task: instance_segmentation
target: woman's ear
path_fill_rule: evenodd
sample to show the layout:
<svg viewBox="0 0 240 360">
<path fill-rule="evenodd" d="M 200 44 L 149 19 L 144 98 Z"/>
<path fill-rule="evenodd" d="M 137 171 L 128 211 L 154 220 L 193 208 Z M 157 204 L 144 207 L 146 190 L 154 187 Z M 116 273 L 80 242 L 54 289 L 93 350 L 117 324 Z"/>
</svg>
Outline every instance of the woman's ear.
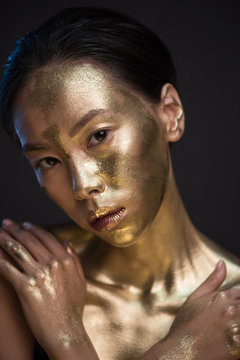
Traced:
<svg viewBox="0 0 240 360">
<path fill-rule="evenodd" d="M 161 94 L 161 101 L 158 107 L 158 115 L 161 120 L 165 125 L 166 135 L 168 142 L 175 142 L 179 140 L 184 133 L 185 123 L 185 118 L 183 109 L 181 101 L 177 91 L 171 83 L 167 83 L 162 87 Z"/>
</svg>

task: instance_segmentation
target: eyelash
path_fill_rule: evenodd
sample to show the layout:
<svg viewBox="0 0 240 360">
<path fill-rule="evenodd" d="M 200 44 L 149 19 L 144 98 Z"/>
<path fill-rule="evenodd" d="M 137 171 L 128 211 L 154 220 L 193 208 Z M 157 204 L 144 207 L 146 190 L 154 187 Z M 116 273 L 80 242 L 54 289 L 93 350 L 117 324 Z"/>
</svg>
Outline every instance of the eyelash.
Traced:
<svg viewBox="0 0 240 360">
<path fill-rule="evenodd" d="M 87 144 L 87 149 L 88 149 L 102 143 L 106 138 L 108 136 L 109 130 L 105 129 L 101 129 L 91 134 L 88 139 Z M 40 168 L 46 170 L 53 168 L 56 164 L 60 162 L 59 160 L 53 157 L 46 157 L 41 159 L 37 162 L 36 167 L 38 169 Z M 98 142 L 94 144 L 91 144 L 91 139 L 92 139 L 97 136 L 96 135 L 100 134 L 101 133 L 104 138 L 101 140 L 95 140 Z M 54 164 L 45 166 L 42 165 L 43 162 L 49 160 L 53 162 L 54 162 Z"/>
<path fill-rule="evenodd" d="M 91 134 L 88 139 L 87 143 L 87 147 L 88 149 L 92 147 L 93 146 L 95 146 L 103 142 L 106 138 L 108 136 L 109 130 L 105 129 L 100 129 L 102 130 L 99 130 Z M 103 140 L 97 140 L 97 143 L 96 143 L 92 145 L 90 143 L 91 139 L 92 139 L 97 135 L 101 133 L 105 133 L 102 135 L 104 136 Z"/>
<path fill-rule="evenodd" d="M 36 169 L 42 168 L 40 169 L 46 170 L 50 169 L 56 165 L 56 164 L 60 162 L 59 160 L 53 157 L 47 157 L 40 159 L 36 164 Z M 46 161 L 49 160 L 54 162 L 54 164 L 48 166 L 44 166 L 41 164 L 45 161 Z"/>
</svg>

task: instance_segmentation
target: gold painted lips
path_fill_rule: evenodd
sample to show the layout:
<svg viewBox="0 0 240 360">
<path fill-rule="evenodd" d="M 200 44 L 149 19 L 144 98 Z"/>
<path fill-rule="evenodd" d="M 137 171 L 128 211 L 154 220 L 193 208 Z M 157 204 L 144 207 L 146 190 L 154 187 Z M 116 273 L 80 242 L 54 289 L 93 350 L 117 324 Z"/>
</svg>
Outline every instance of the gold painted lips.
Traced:
<svg viewBox="0 0 240 360">
<path fill-rule="evenodd" d="M 126 209 L 122 207 L 119 208 L 115 207 L 116 208 L 110 207 L 100 207 L 94 212 L 95 211 L 90 211 L 88 217 L 88 221 L 91 225 L 93 223 L 98 219 L 100 219 L 106 216 L 114 214 L 122 210 L 123 211 Z"/>
</svg>

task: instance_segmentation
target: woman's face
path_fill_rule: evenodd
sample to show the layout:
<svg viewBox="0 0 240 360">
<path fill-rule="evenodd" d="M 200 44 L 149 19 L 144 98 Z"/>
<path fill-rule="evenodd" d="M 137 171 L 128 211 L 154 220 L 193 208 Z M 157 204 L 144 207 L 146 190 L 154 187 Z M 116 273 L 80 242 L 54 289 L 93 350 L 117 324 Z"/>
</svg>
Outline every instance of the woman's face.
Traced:
<svg viewBox="0 0 240 360">
<path fill-rule="evenodd" d="M 14 110 L 14 124 L 23 149 L 35 172 L 40 185 L 44 188 L 52 199 L 81 227 L 94 233 L 109 243 L 116 246 L 126 246 L 135 242 L 143 232 L 152 222 L 160 207 L 168 177 L 167 141 L 165 139 L 165 130 L 154 108 L 128 87 L 120 85 L 109 77 L 104 70 L 90 64 L 53 66 L 40 69 L 31 75 L 25 87 L 17 95 Z"/>
</svg>

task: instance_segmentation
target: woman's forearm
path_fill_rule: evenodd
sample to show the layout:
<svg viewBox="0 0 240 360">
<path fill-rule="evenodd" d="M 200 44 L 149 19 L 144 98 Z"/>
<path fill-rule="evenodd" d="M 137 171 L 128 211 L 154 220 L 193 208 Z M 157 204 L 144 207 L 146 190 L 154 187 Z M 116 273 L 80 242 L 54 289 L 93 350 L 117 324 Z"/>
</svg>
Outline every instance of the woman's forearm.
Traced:
<svg viewBox="0 0 240 360">
<path fill-rule="evenodd" d="M 85 331 L 77 338 L 70 338 L 65 337 L 64 341 L 61 342 L 60 345 L 56 346 L 48 351 L 47 352 L 50 360 L 67 360 L 65 359 L 72 360 L 100 360 L 94 348 L 90 339 Z"/>
<path fill-rule="evenodd" d="M 172 339 L 166 338 L 152 346 L 145 354 L 137 360 L 171 360 L 182 359 L 193 360 L 197 359 L 196 343 L 196 339 L 190 335 L 186 335 L 174 340 Z"/>
</svg>

